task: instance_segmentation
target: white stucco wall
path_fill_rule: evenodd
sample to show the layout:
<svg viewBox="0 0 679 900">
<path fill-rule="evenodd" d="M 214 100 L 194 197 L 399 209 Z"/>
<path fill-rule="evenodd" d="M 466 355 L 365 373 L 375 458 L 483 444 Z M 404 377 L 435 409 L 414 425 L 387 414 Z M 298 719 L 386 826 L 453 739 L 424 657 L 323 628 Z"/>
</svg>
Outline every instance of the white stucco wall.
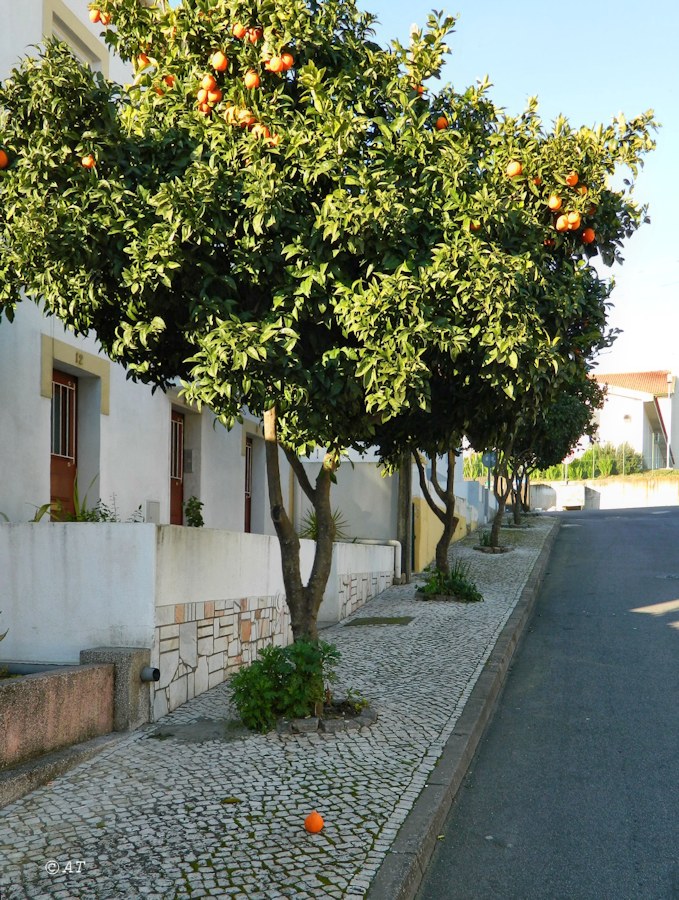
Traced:
<svg viewBox="0 0 679 900">
<path fill-rule="evenodd" d="M 183 529 L 173 526 L 165 526 L 157 530 L 157 557 L 156 606 L 230 599 L 237 599 L 250 596 L 269 597 L 284 593 L 278 540 L 269 536 L 208 529 Z M 303 580 L 308 579 L 313 559 L 314 542 L 305 540 L 301 544 L 301 565 Z"/>
<path fill-rule="evenodd" d="M 349 538 L 395 539 L 397 531 L 398 475 L 384 477 L 376 461 L 360 460 L 357 453 L 353 467 L 348 460 L 343 461 L 337 472 L 337 484 L 331 485 L 331 505 L 333 510 L 338 510 L 345 522 L 344 530 Z M 311 503 L 296 484 L 295 521 L 299 528 L 306 513 L 311 508 Z M 320 468 L 320 463 L 303 460 L 305 468 L 313 486 Z"/>
<path fill-rule="evenodd" d="M 154 631 L 155 527 L 142 524 L 0 524 L 0 632 L 8 628 L 8 634 L 0 644 L 1 659 L 32 662 L 78 663 L 80 650 L 102 646 L 151 647 Z"/>
</svg>

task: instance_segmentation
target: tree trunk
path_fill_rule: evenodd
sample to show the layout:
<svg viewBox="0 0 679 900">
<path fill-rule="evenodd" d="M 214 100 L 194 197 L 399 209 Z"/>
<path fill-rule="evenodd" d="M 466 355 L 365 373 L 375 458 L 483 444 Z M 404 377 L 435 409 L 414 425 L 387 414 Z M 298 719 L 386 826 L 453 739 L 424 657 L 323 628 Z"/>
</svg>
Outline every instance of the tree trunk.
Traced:
<svg viewBox="0 0 679 900">
<path fill-rule="evenodd" d="M 512 502 L 513 521 L 516 526 L 521 524 L 523 481 L 524 477 L 523 470 L 519 467 L 513 477 L 512 496 Z"/>
<path fill-rule="evenodd" d="M 268 487 L 271 516 L 280 544 L 283 578 L 294 641 L 306 638 L 314 640 L 318 638 L 317 617 L 330 571 L 335 528 L 330 505 L 330 487 L 332 473 L 336 467 L 336 458 L 329 454 L 324 461 L 316 481 L 316 487 L 312 487 L 302 465 L 294 454 L 285 450 L 287 456 L 302 488 L 313 504 L 316 516 L 318 533 L 311 574 L 307 586 L 303 584 L 300 565 L 300 540 L 284 507 L 281 485 L 277 435 L 277 424 L 276 410 L 272 408 L 264 413 L 264 429 Z"/>
<path fill-rule="evenodd" d="M 410 584 L 412 573 L 412 470 L 410 453 L 406 451 L 403 455 L 399 470 L 398 506 L 397 521 L 397 538 L 402 545 L 401 564 L 401 573 L 402 583 Z"/>
<path fill-rule="evenodd" d="M 497 469 L 494 475 L 494 493 L 498 506 L 491 529 L 490 540 L 490 546 L 495 548 L 499 547 L 500 528 L 501 528 L 507 501 L 511 488 L 511 484 L 509 479 L 506 475 L 506 469 L 504 477 Z M 502 489 L 500 487 L 500 481 L 501 477 L 504 481 L 504 485 Z"/>
<path fill-rule="evenodd" d="M 423 463 L 418 453 L 413 453 L 417 465 L 420 484 L 423 494 L 429 506 L 442 523 L 443 531 L 436 547 L 435 558 L 436 568 L 447 575 L 450 571 L 448 555 L 450 544 L 454 535 L 459 519 L 454 515 L 455 509 L 454 482 L 455 451 L 447 450 L 447 463 L 448 469 L 446 489 L 441 488 L 438 480 L 436 468 L 436 457 L 432 458 L 432 483 L 436 493 L 443 504 L 443 509 L 435 502 L 427 485 Z"/>
</svg>

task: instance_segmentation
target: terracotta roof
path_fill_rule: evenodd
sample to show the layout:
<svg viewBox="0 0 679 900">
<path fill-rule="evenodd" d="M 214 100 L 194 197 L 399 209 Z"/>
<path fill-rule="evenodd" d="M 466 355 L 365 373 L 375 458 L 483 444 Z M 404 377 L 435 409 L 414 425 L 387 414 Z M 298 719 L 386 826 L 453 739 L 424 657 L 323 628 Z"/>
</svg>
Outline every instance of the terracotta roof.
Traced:
<svg viewBox="0 0 679 900">
<path fill-rule="evenodd" d="M 604 374 L 594 373 L 594 377 L 599 383 L 647 393 L 656 396 L 667 396 L 668 388 L 667 380 L 668 370 L 653 371 L 630 373 Z M 674 391 L 674 376 L 672 382 L 672 391 Z"/>
</svg>

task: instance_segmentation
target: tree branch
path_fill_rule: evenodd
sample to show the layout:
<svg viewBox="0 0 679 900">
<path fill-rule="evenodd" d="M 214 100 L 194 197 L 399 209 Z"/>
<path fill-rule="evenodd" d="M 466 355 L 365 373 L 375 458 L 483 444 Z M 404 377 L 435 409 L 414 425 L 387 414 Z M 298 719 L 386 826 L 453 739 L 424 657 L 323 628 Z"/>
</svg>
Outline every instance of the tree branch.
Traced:
<svg viewBox="0 0 679 900">
<path fill-rule="evenodd" d="M 432 462 L 432 473 L 431 480 L 437 495 L 446 504 L 446 494 L 441 488 L 438 480 L 437 467 L 437 459 L 435 451 L 434 454 L 431 458 Z"/>
<path fill-rule="evenodd" d="M 283 446 L 282 448 L 287 459 L 297 478 L 302 489 L 312 504 L 315 504 L 315 491 L 311 484 L 304 466 L 298 456 L 289 448 Z"/>
<path fill-rule="evenodd" d="M 422 492 L 429 506 L 442 523 L 445 525 L 445 513 L 438 507 L 433 499 L 426 483 L 426 478 L 422 461 L 418 452 L 413 452 L 413 456 L 415 460 L 418 469 L 419 481 Z"/>
</svg>

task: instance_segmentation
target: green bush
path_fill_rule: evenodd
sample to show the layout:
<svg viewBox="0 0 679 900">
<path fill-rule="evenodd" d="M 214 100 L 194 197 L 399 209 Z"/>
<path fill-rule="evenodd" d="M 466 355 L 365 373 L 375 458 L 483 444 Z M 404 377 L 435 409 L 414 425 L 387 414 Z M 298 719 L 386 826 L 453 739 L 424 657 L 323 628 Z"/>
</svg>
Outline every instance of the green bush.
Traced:
<svg viewBox="0 0 679 900">
<path fill-rule="evenodd" d="M 204 527 L 204 522 L 202 514 L 202 509 L 205 504 L 195 496 L 191 496 L 185 503 L 184 505 L 187 527 Z"/>
<path fill-rule="evenodd" d="M 335 668 L 341 655 L 335 646 L 322 641 L 300 640 L 287 647 L 270 646 L 262 650 L 258 660 L 236 674 L 231 681 L 235 705 L 243 722 L 251 730 L 265 732 L 274 728 L 278 717 L 301 718 L 315 714 L 317 704 L 322 704 L 327 684 L 336 680 Z"/>
<path fill-rule="evenodd" d="M 468 602 L 483 602 L 483 597 L 476 585 L 469 576 L 469 565 L 457 560 L 449 574 L 437 569 L 429 576 L 424 585 L 419 587 L 418 591 L 426 596 L 443 595 L 454 597 L 457 601 Z"/>
</svg>

